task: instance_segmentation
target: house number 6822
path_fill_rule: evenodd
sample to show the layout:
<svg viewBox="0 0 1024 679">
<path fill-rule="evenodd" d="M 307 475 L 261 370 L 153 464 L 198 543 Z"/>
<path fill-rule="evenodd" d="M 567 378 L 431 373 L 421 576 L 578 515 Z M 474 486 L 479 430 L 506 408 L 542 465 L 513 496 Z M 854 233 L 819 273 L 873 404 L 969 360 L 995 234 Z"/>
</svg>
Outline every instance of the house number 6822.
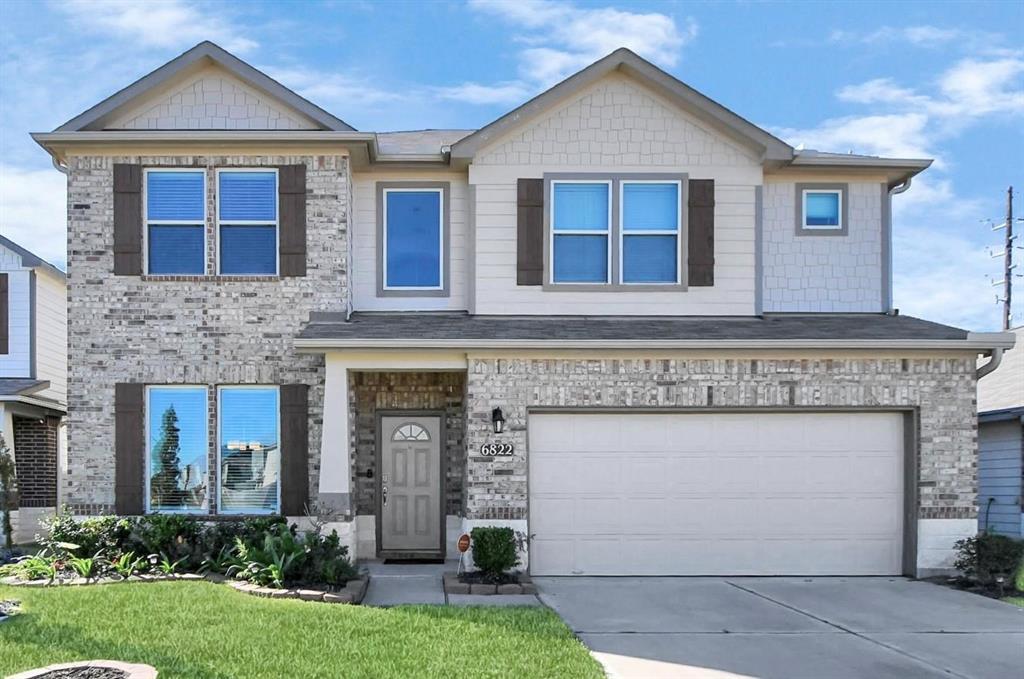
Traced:
<svg viewBox="0 0 1024 679">
<path fill-rule="evenodd" d="M 510 443 L 486 443 L 481 445 L 480 451 L 482 456 L 489 457 L 497 457 L 512 456 L 514 452 L 514 446 Z"/>
</svg>

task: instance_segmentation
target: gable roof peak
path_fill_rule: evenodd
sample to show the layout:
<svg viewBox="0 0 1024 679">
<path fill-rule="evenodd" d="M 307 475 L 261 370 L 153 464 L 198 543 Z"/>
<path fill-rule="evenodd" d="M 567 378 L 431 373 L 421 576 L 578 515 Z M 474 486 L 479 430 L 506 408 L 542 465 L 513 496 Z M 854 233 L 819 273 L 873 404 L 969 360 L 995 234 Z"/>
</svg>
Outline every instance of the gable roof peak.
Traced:
<svg viewBox="0 0 1024 679">
<path fill-rule="evenodd" d="M 192 68 L 196 68 L 204 63 L 213 63 L 248 85 L 272 97 L 303 114 L 325 130 L 334 131 L 356 131 L 353 127 L 229 52 L 212 41 L 204 40 L 178 56 L 60 126 L 54 131 L 65 132 L 100 130 L 119 111 L 123 110 L 153 90 Z"/>
</svg>

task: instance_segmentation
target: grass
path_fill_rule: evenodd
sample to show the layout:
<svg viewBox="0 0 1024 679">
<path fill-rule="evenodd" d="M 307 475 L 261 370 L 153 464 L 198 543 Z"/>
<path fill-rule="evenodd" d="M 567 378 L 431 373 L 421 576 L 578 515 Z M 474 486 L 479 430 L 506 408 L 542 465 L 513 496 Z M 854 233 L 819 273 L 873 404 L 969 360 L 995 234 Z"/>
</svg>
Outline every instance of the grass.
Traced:
<svg viewBox="0 0 1024 679">
<path fill-rule="evenodd" d="M 156 582 L 56 588 L 0 588 L 0 599 L 20 599 L 23 611 L 0 626 L 0 674 L 4 675 L 59 662 L 93 659 L 111 659 L 155 665 L 162 678 L 197 679 L 363 678 L 434 677 L 438 676 L 602 678 L 598 664 L 555 614 L 544 608 L 444 607 L 412 606 L 387 609 L 256 598 L 207 582 Z"/>
<path fill-rule="evenodd" d="M 1015 605 L 1019 607 L 1024 608 L 1024 596 L 1003 597 L 1002 601 Z"/>
</svg>

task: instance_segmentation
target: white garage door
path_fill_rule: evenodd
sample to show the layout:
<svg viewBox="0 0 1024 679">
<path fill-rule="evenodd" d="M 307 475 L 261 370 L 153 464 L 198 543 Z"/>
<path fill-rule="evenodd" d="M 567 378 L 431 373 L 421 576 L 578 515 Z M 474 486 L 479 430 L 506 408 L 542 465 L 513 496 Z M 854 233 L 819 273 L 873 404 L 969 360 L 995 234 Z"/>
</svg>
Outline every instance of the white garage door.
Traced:
<svg viewBox="0 0 1024 679">
<path fill-rule="evenodd" d="M 839 413 L 577 414 L 532 414 L 529 419 L 530 568 L 536 575 L 785 575 L 885 575 L 901 573 L 903 446 L 902 416 L 896 413 Z"/>
</svg>

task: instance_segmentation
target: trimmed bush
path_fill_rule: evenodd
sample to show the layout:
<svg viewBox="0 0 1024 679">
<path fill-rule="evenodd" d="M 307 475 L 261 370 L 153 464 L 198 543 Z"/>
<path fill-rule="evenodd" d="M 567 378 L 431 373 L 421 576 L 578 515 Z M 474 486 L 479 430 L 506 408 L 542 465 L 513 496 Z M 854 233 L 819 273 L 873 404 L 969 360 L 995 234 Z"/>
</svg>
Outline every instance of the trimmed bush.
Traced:
<svg viewBox="0 0 1024 679">
<path fill-rule="evenodd" d="M 957 541 L 955 545 L 958 555 L 953 566 L 967 577 L 983 585 L 989 586 L 996 583 L 997 579 L 1002 578 L 1008 581 L 1013 577 L 1024 558 L 1024 541 L 993 533 L 983 533 Z"/>
<path fill-rule="evenodd" d="M 504 527 L 476 527 L 471 532 L 471 539 L 473 560 L 477 568 L 486 575 L 494 578 L 498 578 L 520 563 L 517 555 L 515 534 L 512 528 Z"/>
</svg>

